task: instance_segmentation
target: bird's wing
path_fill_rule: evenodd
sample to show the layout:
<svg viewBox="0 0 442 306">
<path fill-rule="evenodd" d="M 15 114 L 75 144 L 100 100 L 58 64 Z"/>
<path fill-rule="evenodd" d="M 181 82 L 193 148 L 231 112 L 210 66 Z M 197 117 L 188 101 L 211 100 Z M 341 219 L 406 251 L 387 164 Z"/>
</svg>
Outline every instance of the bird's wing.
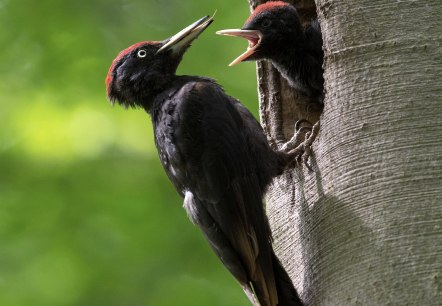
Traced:
<svg viewBox="0 0 442 306">
<path fill-rule="evenodd" d="M 195 223 L 199 225 L 214 250 L 230 271 L 243 285 L 251 283 L 262 305 L 277 305 L 277 296 L 272 265 L 271 234 L 262 201 L 263 192 L 257 174 L 259 161 L 254 160 L 252 132 L 248 120 L 255 120 L 249 112 L 239 112 L 235 105 L 237 101 L 225 94 L 221 88 L 211 82 L 198 82 L 185 85 L 176 97 L 180 99 L 178 112 L 180 125 L 175 132 L 177 149 L 185 162 L 186 173 L 192 173 L 188 176 L 185 207 L 191 217 L 193 211 L 198 218 L 192 218 Z"/>
</svg>

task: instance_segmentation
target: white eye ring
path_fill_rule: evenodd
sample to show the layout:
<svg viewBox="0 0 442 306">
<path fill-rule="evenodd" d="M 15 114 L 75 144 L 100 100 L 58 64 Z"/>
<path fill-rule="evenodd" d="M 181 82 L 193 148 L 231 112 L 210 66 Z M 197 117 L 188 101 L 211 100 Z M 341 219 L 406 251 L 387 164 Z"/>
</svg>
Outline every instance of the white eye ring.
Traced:
<svg viewBox="0 0 442 306">
<path fill-rule="evenodd" d="M 139 50 L 138 50 L 137 55 L 138 56 L 136 57 L 143 58 L 147 56 L 147 54 L 146 50 L 142 49 L 141 49 Z"/>
</svg>

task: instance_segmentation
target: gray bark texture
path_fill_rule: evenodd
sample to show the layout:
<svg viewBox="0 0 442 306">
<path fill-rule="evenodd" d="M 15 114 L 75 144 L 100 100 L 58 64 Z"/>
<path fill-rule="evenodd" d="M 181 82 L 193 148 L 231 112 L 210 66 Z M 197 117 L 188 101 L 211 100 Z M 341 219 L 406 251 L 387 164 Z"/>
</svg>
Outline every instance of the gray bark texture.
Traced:
<svg viewBox="0 0 442 306">
<path fill-rule="evenodd" d="M 442 305 L 442 0 L 421 1 L 363 0 L 316 0 L 317 10 L 313 1 L 289 1 L 297 7 L 302 19 L 308 22 L 317 12 L 322 27 L 325 55 L 325 105 L 321 118 L 321 132 L 313 147 L 314 155 L 309 161 L 315 171 L 309 172 L 304 166 L 288 171 L 274 180 L 266 199 L 268 213 L 273 233 L 275 249 L 306 305 Z M 290 89 L 271 64 L 264 61 L 257 64 L 261 122 L 272 145 L 279 146 L 291 137 L 295 121 L 304 117 L 314 122 L 320 115 L 317 111 L 309 109 L 305 101 Z M 267 1 L 250 0 L 251 7 Z"/>
</svg>

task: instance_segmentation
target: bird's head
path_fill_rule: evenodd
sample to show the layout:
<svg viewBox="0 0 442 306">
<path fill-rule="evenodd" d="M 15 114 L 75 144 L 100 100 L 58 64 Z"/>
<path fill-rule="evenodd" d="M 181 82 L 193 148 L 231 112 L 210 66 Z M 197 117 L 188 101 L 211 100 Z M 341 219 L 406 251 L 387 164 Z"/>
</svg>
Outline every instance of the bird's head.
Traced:
<svg viewBox="0 0 442 306">
<path fill-rule="evenodd" d="M 106 85 L 107 96 L 111 102 L 117 101 L 118 103 L 127 107 L 144 106 L 154 95 L 159 93 L 173 77 L 185 52 L 191 44 L 213 21 L 213 17 L 205 16 L 187 27 L 171 37 L 163 41 L 147 41 L 137 43 L 121 51 L 113 61 L 109 70 L 105 81 Z"/>
<path fill-rule="evenodd" d="M 303 32 L 296 9 L 291 4 L 281 1 L 271 1 L 257 6 L 251 15 L 247 20 L 241 29 L 232 29 L 217 31 L 218 35 L 235 36 L 247 39 L 249 43 L 247 50 L 233 61 L 229 66 L 234 65 L 243 61 L 248 61 L 264 59 L 270 59 L 297 42 L 295 41 L 302 38 Z"/>
</svg>

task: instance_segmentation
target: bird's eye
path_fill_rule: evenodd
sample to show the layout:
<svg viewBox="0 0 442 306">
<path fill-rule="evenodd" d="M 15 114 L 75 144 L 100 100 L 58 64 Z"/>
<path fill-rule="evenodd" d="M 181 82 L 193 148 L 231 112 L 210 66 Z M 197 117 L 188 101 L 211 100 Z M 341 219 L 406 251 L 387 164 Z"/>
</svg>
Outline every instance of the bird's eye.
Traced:
<svg viewBox="0 0 442 306">
<path fill-rule="evenodd" d="M 262 26 L 265 27 L 269 27 L 271 25 L 272 21 L 268 19 L 266 19 L 262 22 Z"/>
<path fill-rule="evenodd" d="M 141 49 L 139 50 L 138 50 L 137 55 L 138 56 L 136 57 L 143 58 L 147 56 L 147 54 L 146 50 L 142 49 Z"/>
</svg>

